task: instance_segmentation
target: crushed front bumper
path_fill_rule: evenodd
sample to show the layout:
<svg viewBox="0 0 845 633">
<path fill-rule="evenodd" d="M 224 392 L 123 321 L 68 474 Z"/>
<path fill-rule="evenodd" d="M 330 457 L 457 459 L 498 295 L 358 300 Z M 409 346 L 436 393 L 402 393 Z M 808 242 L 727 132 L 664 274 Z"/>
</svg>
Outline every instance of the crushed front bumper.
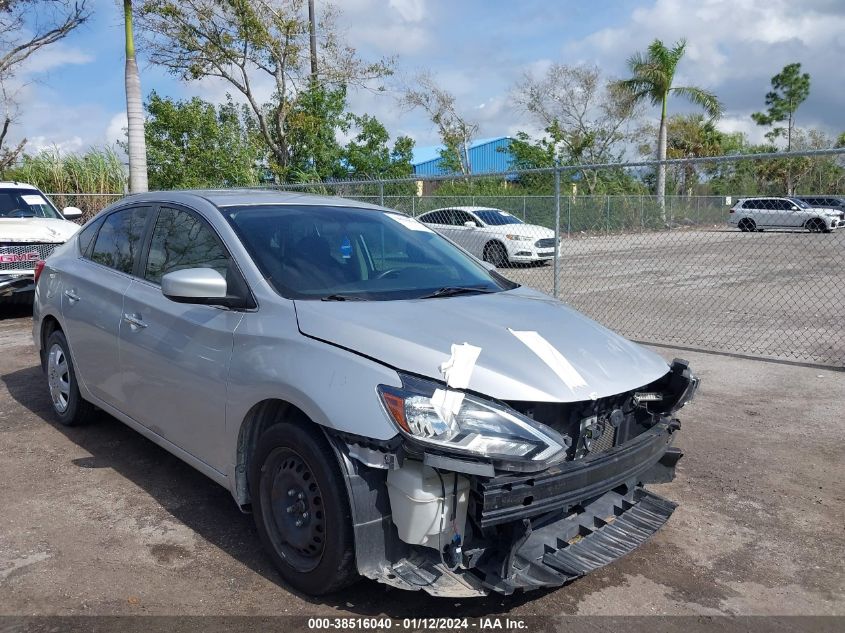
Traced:
<svg viewBox="0 0 845 633">
<path fill-rule="evenodd" d="M 385 488 L 386 470 L 375 466 L 382 459 L 376 447 L 366 448 L 372 465 L 350 455 L 348 442 L 340 438 L 331 438 L 346 476 L 355 533 L 356 561 L 360 574 L 395 587 L 449 597 L 482 596 L 492 592 L 509 594 L 515 591 L 558 586 L 616 560 L 642 544 L 666 522 L 676 505 L 644 489 L 643 484 L 671 481 L 682 452 L 670 444 L 680 423 L 667 417 L 651 429 L 624 444 L 591 457 L 561 464 L 541 473 L 499 475 L 491 477 L 472 476 L 468 528 L 458 557 L 449 563 L 435 549 L 408 545 L 398 538 Z"/>
</svg>

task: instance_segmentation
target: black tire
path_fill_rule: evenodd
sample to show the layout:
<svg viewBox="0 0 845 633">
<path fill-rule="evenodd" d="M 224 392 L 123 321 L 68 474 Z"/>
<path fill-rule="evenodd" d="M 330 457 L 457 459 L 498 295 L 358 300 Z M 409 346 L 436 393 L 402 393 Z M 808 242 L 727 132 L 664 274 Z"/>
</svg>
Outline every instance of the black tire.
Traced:
<svg viewBox="0 0 845 633">
<path fill-rule="evenodd" d="M 66 426 L 74 426 L 88 421 L 94 412 L 94 406 L 82 398 L 78 388 L 78 384 L 72 359 L 65 335 L 61 330 L 55 330 L 47 339 L 44 350 L 45 370 L 50 397 L 54 412 L 60 423 Z"/>
<path fill-rule="evenodd" d="M 353 529 L 345 483 L 331 448 L 324 437 L 310 428 L 306 418 L 273 426 L 260 437 L 251 464 L 249 478 L 254 520 L 262 543 L 284 580 L 295 589 L 310 595 L 328 594 L 347 586 L 359 578 L 355 563 Z"/>
<path fill-rule="evenodd" d="M 490 242 L 485 246 L 483 260 L 492 264 L 498 268 L 502 268 L 507 266 L 509 262 L 506 249 L 500 242 Z"/>
<path fill-rule="evenodd" d="M 828 232 L 827 226 L 822 219 L 816 218 L 812 218 L 806 222 L 805 226 L 810 232 L 817 233 Z"/>
<path fill-rule="evenodd" d="M 756 225 L 755 221 L 749 218 L 743 218 L 738 225 L 739 229 L 743 232 L 752 232 L 756 231 Z"/>
</svg>

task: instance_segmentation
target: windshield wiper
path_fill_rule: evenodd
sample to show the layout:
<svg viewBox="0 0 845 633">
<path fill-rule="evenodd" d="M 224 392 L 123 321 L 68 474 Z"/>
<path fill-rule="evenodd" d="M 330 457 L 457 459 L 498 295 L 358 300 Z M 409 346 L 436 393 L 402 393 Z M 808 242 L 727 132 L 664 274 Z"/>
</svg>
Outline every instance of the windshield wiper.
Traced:
<svg viewBox="0 0 845 633">
<path fill-rule="evenodd" d="M 360 297 L 348 295 L 340 294 L 331 294 L 321 298 L 321 301 L 357 301 L 362 300 Z"/>
<path fill-rule="evenodd" d="M 444 297 L 475 293 L 486 294 L 492 293 L 497 291 L 483 287 L 461 286 L 445 286 L 427 295 L 422 296 L 423 299 L 430 298 Z"/>
</svg>

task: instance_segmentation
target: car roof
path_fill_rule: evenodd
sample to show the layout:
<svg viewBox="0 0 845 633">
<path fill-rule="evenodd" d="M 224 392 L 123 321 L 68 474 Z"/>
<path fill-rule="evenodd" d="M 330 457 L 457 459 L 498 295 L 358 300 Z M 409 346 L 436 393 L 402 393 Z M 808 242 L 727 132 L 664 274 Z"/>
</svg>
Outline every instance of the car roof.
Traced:
<svg viewBox="0 0 845 633">
<path fill-rule="evenodd" d="M 448 206 L 425 212 L 430 213 L 435 211 L 454 210 L 458 210 L 470 212 L 485 211 L 503 211 L 502 209 L 498 209 L 493 207 L 485 206 Z M 504 211 L 508 214 L 510 212 Z"/>
<path fill-rule="evenodd" d="M 196 198 L 201 198 L 219 207 L 261 205 L 296 205 L 350 207 L 385 211 L 400 212 L 361 201 L 334 196 L 317 195 L 269 189 L 197 189 L 190 190 L 156 191 L 129 195 L 121 200 L 135 202 L 177 202 L 187 203 Z"/>
<path fill-rule="evenodd" d="M 38 188 L 34 186 L 27 183 L 11 181 L 0 181 L 0 189 L 21 188 L 34 190 L 38 191 Z"/>
</svg>

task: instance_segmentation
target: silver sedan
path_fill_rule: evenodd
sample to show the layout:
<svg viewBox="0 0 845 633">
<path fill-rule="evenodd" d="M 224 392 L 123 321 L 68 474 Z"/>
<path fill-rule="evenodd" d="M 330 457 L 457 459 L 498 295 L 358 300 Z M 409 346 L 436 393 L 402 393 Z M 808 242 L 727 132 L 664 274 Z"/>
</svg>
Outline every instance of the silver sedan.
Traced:
<svg viewBox="0 0 845 633">
<path fill-rule="evenodd" d="M 672 446 L 679 424 L 674 414 L 692 397 L 698 383 L 683 360 L 671 364 L 545 295 L 518 286 L 422 224 L 400 213 L 352 201 L 265 191 L 195 191 L 132 195 L 100 213 L 50 256 L 37 279 L 33 331 L 56 416 L 66 425 L 82 423 L 99 407 L 226 487 L 243 510 L 252 512 L 263 544 L 287 584 L 312 595 L 334 591 L 363 576 L 397 587 L 455 597 L 559 585 L 610 562 L 642 543 L 668 519 L 675 505 L 645 489 L 644 483 L 670 481 L 681 452 Z"/>
</svg>

